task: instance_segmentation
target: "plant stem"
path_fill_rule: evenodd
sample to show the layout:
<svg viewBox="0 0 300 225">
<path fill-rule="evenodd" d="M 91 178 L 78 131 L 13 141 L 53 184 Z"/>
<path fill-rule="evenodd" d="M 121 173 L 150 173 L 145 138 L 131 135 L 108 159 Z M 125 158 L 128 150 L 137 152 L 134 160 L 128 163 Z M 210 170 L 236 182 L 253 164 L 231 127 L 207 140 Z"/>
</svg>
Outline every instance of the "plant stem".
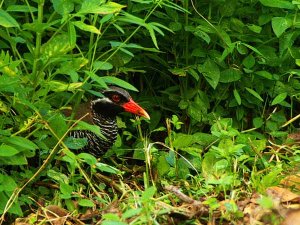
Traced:
<svg viewBox="0 0 300 225">
<path fill-rule="evenodd" d="M 34 86 L 36 86 L 38 82 L 38 63 L 40 55 L 40 50 L 41 46 L 42 36 L 43 31 L 41 30 L 40 30 L 36 32 L 36 44 L 34 52 L 34 59 L 32 73 L 34 82 Z M 38 0 L 38 24 L 41 25 L 43 21 L 43 14 L 44 0 L 40 0 L 39 2 Z"/>
</svg>

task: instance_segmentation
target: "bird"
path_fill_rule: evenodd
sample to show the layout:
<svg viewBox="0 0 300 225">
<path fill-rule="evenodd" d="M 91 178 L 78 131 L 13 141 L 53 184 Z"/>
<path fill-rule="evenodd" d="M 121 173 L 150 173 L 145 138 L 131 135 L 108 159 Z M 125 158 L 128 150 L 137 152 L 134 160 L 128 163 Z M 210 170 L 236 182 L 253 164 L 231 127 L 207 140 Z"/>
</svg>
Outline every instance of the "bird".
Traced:
<svg viewBox="0 0 300 225">
<path fill-rule="evenodd" d="M 122 112 L 128 112 L 135 115 L 150 119 L 149 114 L 139 105 L 135 102 L 127 91 L 119 87 L 115 86 L 110 86 L 101 92 L 103 96 L 102 98 L 98 98 L 82 105 L 80 108 L 88 110 L 88 118 L 85 120 L 90 123 L 98 126 L 103 137 L 99 136 L 91 131 L 89 130 L 72 130 L 69 135 L 74 138 L 87 138 L 87 144 L 82 150 L 83 152 L 87 152 L 93 155 L 98 158 L 102 156 L 107 151 L 112 147 L 117 138 L 118 129 L 116 119 L 117 115 Z M 80 118 L 84 114 L 81 109 L 81 113 L 76 114 L 74 118 Z M 66 117 L 71 114 L 69 110 L 69 112 L 65 112 Z"/>
</svg>

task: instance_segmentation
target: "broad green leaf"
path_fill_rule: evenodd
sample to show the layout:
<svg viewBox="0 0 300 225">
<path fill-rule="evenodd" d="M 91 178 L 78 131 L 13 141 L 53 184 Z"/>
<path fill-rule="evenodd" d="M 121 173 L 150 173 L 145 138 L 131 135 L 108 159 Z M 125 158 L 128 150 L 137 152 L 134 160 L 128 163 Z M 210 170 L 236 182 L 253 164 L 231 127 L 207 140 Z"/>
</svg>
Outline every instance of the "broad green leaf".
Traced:
<svg viewBox="0 0 300 225">
<path fill-rule="evenodd" d="M 238 93 L 237 89 L 234 89 L 233 93 L 236 100 L 239 106 L 240 104 L 241 106 L 241 98 L 239 92 Z"/>
<path fill-rule="evenodd" d="M 104 78 L 99 76 L 93 72 L 87 71 L 84 72 L 90 77 L 90 78 L 96 82 L 102 87 L 107 88 L 107 86 L 104 80 L 102 79 Z"/>
<path fill-rule="evenodd" d="M 2 26 L 6 28 L 14 27 L 18 27 L 19 29 L 19 25 L 17 21 L 8 13 L 2 9 L 0 9 L 0 26 Z"/>
<path fill-rule="evenodd" d="M 38 148 L 36 144 L 26 138 L 18 136 L 13 136 L 9 137 L 1 139 L 4 143 L 8 143 L 18 147 L 20 147 L 19 151 L 30 150 L 34 150 Z"/>
<path fill-rule="evenodd" d="M 146 23 L 144 20 L 131 14 L 124 12 L 122 17 L 118 18 L 118 21 L 123 21 L 123 22 L 136 24 L 143 27 L 146 27 L 147 24 Z"/>
<path fill-rule="evenodd" d="M 69 24 L 68 31 L 70 46 L 75 46 L 76 44 L 76 30 L 73 23 L 67 23 Z M 78 58 L 81 59 L 83 58 Z"/>
<path fill-rule="evenodd" d="M 207 81 L 211 86 L 214 90 L 216 88 L 219 82 L 220 76 L 220 71 L 218 65 L 213 61 L 209 59 L 208 60 L 207 59 L 203 65 L 198 65 L 198 67 L 197 68 L 199 72 L 203 74 L 203 75 Z"/>
<path fill-rule="evenodd" d="M 51 2 L 53 3 L 53 7 L 56 13 L 57 13 L 64 16 L 70 14 L 74 9 L 74 3 L 73 1 L 59 0 L 52 0 Z"/>
<path fill-rule="evenodd" d="M 254 32 L 259 34 L 261 32 L 262 28 L 261 26 L 258 26 L 254 24 L 249 24 L 251 25 L 247 25 L 248 29 Z"/>
<path fill-rule="evenodd" d="M 167 160 L 166 159 L 165 155 L 161 155 L 158 159 L 157 164 L 157 169 L 158 167 L 157 171 L 160 176 L 162 176 L 170 171 L 170 166 Z"/>
<path fill-rule="evenodd" d="M 122 212 L 122 219 L 125 220 L 137 215 L 140 214 L 143 209 L 144 208 L 132 208 L 134 209 L 130 209 L 126 210 L 123 214 Z"/>
<path fill-rule="evenodd" d="M 200 109 L 202 109 L 202 105 L 199 104 L 195 102 L 190 102 L 188 109 L 188 113 L 190 117 L 199 122 L 201 122 L 203 119 L 203 111 Z"/>
<path fill-rule="evenodd" d="M 198 81 L 200 77 L 199 76 L 199 75 L 194 68 L 188 68 L 187 73 L 188 71 L 188 75 L 189 74 L 197 81 Z"/>
<path fill-rule="evenodd" d="M 163 25 L 163 24 L 155 22 L 151 22 L 147 24 L 150 24 L 153 28 L 155 30 L 163 36 L 164 36 L 164 33 L 158 28 L 161 28 L 170 32 L 173 33 L 173 31 L 166 26 Z"/>
<path fill-rule="evenodd" d="M 108 83 L 122 87 L 126 89 L 134 91 L 138 91 L 135 87 L 127 82 L 116 77 L 110 76 L 105 76 L 101 78 L 106 82 L 107 83 Z"/>
<path fill-rule="evenodd" d="M 249 54 L 245 59 L 244 57 L 242 64 L 243 62 L 243 64 L 247 69 L 251 69 L 255 64 L 255 59 L 252 54 Z"/>
<path fill-rule="evenodd" d="M 0 100 L 0 112 L 8 113 L 10 110 L 8 106 L 7 106 L 5 102 L 4 104 L 4 102 Z"/>
<path fill-rule="evenodd" d="M 263 102 L 264 101 L 258 93 L 252 89 L 246 87 L 246 90 L 251 94 L 258 99 Z"/>
<path fill-rule="evenodd" d="M 142 194 L 141 198 L 142 202 L 146 202 L 150 200 L 151 200 L 151 199 L 154 195 L 156 192 L 156 188 L 155 186 L 151 186 L 151 187 L 146 188 L 144 192 Z"/>
<path fill-rule="evenodd" d="M 264 58 L 264 55 L 256 48 L 250 45 L 245 43 L 240 43 L 242 44 L 253 51 L 259 55 L 263 56 Z"/>
<path fill-rule="evenodd" d="M 17 185 L 14 179 L 10 176 L 5 175 L 1 174 L 0 175 L 0 192 L 5 191 L 9 192 L 14 191 L 14 190 L 17 186 Z"/>
<path fill-rule="evenodd" d="M 0 165 L 27 165 L 28 163 L 25 155 L 23 154 L 16 154 L 18 155 L 14 155 L 11 157 L 5 157 L 1 158 L 0 156 Z"/>
<path fill-rule="evenodd" d="M 59 113 L 57 113 L 49 118 L 48 121 L 50 126 L 56 133 L 56 135 L 60 138 L 64 136 L 62 135 L 65 135 L 68 129 L 68 125 L 67 125 L 63 116 Z"/>
<path fill-rule="evenodd" d="M 271 104 L 271 105 L 275 105 L 280 103 L 285 100 L 286 96 L 287 98 L 287 94 L 285 91 L 284 93 L 278 94 L 274 99 Z"/>
<path fill-rule="evenodd" d="M 95 165 L 97 163 L 97 159 L 92 155 L 87 153 L 80 153 L 79 155 L 78 153 L 78 157 L 83 160 L 88 164 L 91 166 Z"/>
<path fill-rule="evenodd" d="M 228 68 L 230 69 L 227 69 L 221 72 L 219 82 L 226 83 L 234 82 L 240 80 L 242 74 L 240 70 L 232 68 Z"/>
<path fill-rule="evenodd" d="M 174 147 L 179 149 L 181 148 L 190 146 L 193 142 L 194 140 L 193 135 L 185 134 L 178 133 L 175 137 L 175 141 L 174 139 L 173 144 Z"/>
<path fill-rule="evenodd" d="M 100 30 L 96 28 L 96 27 L 92 25 L 88 25 L 84 23 L 81 21 L 75 21 L 77 22 L 72 22 L 73 24 L 74 25 L 80 29 L 84 31 L 86 31 L 97 34 L 100 34 Z"/>
<path fill-rule="evenodd" d="M 178 170 L 177 168 L 178 177 L 183 179 L 187 179 L 189 177 L 190 173 L 189 169 L 190 165 L 182 158 L 179 158 L 178 163 L 177 161 L 178 165 Z"/>
<path fill-rule="evenodd" d="M 287 0 L 260 0 L 260 1 L 264 6 L 277 8 L 288 9 L 294 9 L 295 7 L 296 6 L 292 4 L 291 1 Z"/>
<path fill-rule="evenodd" d="M 34 7 L 27 5 L 10 5 L 8 6 L 6 11 L 9 12 L 34 12 L 38 11 L 36 7 Z"/>
<path fill-rule="evenodd" d="M 152 27 L 153 26 L 150 26 L 149 24 L 145 26 L 149 33 L 153 43 L 158 50 L 159 48 L 157 42 L 157 41 L 154 30 Z"/>
<path fill-rule="evenodd" d="M 58 172 L 52 169 L 48 169 L 50 170 L 47 170 L 47 176 L 57 181 L 61 184 L 63 183 L 67 184 L 69 182 L 69 178 L 67 177 L 68 176 L 60 172 Z"/>
<path fill-rule="evenodd" d="M 270 80 L 274 80 L 273 75 L 267 71 L 258 71 L 254 73 L 260 76 Z"/>
<path fill-rule="evenodd" d="M 60 182 L 60 190 L 62 194 L 66 196 L 70 196 L 71 197 L 73 190 L 72 186 L 69 185 L 69 184 L 62 182 Z"/>
<path fill-rule="evenodd" d="M 267 142 L 264 138 L 263 140 L 251 140 L 251 147 L 254 148 L 255 148 L 255 150 L 260 152 L 266 149 L 266 146 Z"/>
<path fill-rule="evenodd" d="M 75 47 L 75 44 L 70 41 L 69 39 L 69 35 L 67 34 L 59 34 L 61 35 L 56 35 L 43 45 L 42 44 L 41 51 L 42 59 L 46 61 L 50 59 L 49 58 L 57 57 L 61 55 L 63 55 L 71 50 Z"/>
<path fill-rule="evenodd" d="M 103 172 L 105 172 L 113 174 L 119 174 L 120 176 L 121 172 L 121 171 L 114 167 L 103 163 L 98 162 L 100 163 L 96 163 L 96 168 Z"/>
<path fill-rule="evenodd" d="M 104 16 L 103 16 L 101 20 L 100 21 L 101 24 L 103 24 L 109 21 L 113 18 L 113 14 L 109 14 Z"/>
<path fill-rule="evenodd" d="M 280 37 L 287 29 L 291 27 L 293 23 L 291 19 L 286 18 L 282 17 L 273 17 L 272 20 L 272 27 L 274 32 L 277 37 Z"/>
<path fill-rule="evenodd" d="M 113 68 L 113 65 L 110 63 L 102 61 L 95 61 L 93 64 L 93 70 L 97 71 L 100 70 L 109 70 Z"/>
<path fill-rule="evenodd" d="M 56 80 L 52 80 L 45 83 L 45 86 L 48 86 L 49 90 L 56 92 L 73 91 L 74 91 L 80 88 L 83 84 L 82 82 L 70 83 L 65 83 L 61 81 Z"/>
<path fill-rule="evenodd" d="M 85 207 L 94 207 L 95 206 L 94 202 L 89 199 L 80 199 L 78 202 L 79 205 Z"/>
<path fill-rule="evenodd" d="M 68 138 L 64 140 L 64 142 L 68 148 L 73 149 L 80 149 L 84 147 L 87 143 L 87 138 L 76 138 L 68 137 Z"/>
<path fill-rule="evenodd" d="M 11 146 L 4 144 L 3 143 L 0 147 L 0 156 L 3 157 L 7 157 L 15 155 L 19 153 L 19 151 L 15 148 Z"/>
<path fill-rule="evenodd" d="M 253 124 L 255 128 L 259 128 L 263 126 L 264 123 L 263 118 L 259 117 L 255 117 L 253 120 Z"/>
<path fill-rule="evenodd" d="M 219 175 L 221 174 L 220 172 L 222 171 L 217 171 L 215 167 L 215 165 L 219 160 L 216 154 L 210 151 L 204 155 L 202 162 L 202 175 L 207 179 L 214 177 L 216 176 L 214 175 Z"/>
<path fill-rule="evenodd" d="M 120 9 L 127 7 L 119 4 L 115 2 L 108 2 L 104 4 L 100 5 L 98 4 L 102 2 L 100 1 L 93 1 L 87 0 L 85 1 L 84 1 L 80 10 L 78 13 L 81 14 L 85 14 L 90 13 L 95 14 L 99 14 L 103 15 L 116 13 L 120 11 L 122 10 Z"/>
<path fill-rule="evenodd" d="M 185 77 L 186 75 L 186 70 L 182 68 L 176 68 L 172 69 L 169 69 L 170 72 L 174 75 L 180 76 L 181 77 Z"/>
<path fill-rule="evenodd" d="M 179 22 L 173 21 L 169 23 L 169 25 L 170 29 L 174 32 L 178 31 L 182 29 L 182 24 Z"/>
<path fill-rule="evenodd" d="M 199 37 L 204 40 L 207 44 L 209 44 L 211 40 L 210 36 L 205 32 L 201 30 L 198 30 L 194 32 L 195 36 Z"/>
</svg>

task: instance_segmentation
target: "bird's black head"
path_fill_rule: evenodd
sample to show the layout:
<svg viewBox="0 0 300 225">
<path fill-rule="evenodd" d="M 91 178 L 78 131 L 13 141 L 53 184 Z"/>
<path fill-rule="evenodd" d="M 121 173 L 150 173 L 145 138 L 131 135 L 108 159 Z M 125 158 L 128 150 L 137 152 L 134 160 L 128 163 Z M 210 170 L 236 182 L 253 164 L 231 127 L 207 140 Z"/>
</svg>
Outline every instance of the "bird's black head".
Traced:
<svg viewBox="0 0 300 225">
<path fill-rule="evenodd" d="M 150 119 L 149 115 L 148 114 L 145 110 L 132 100 L 132 99 L 129 93 L 125 90 L 121 88 L 113 86 L 110 86 L 109 89 L 104 90 L 102 93 L 104 97 L 102 98 L 97 99 L 91 102 L 92 106 L 92 110 L 96 113 L 110 117 L 115 117 L 118 113 L 126 111 L 136 115 L 142 116 L 148 119 Z"/>
</svg>

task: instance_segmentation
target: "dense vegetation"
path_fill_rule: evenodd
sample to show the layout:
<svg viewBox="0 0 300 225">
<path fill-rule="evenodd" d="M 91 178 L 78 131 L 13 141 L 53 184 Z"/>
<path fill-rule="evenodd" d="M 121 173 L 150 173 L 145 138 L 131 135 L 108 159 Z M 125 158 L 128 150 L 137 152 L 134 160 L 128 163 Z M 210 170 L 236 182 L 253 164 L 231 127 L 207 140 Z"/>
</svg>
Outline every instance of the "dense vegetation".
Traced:
<svg viewBox="0 0 300 225">
<path fill-rule="evenodd" d="M 266 196 L 266 188 L 280 184 L 283 177 L 298 173 L 299 149 L 287 139 L 287 135 L 298 128 L 298 102 L 300 86 L 300 53 L 299 49 L 300 21 L 298 14 L 300 1 L 280 0 L 183 0 L 179 1 L 157 0 L 106 1 L 102 0 L 24 0 L 1 0 L 0 5 L 0 179 L 0 221 L 13 221 L 19 217 L 26 217 L 33 225 L 46 207 L 53 204 L 60 213 L 63 208 L 79 221 L 81 215 L 86 215 L 88 223 L 99 221 L 104 224 L 177 224 L 181 221 L 188 225 L 218 221 L 217 224 L 245 221 L 246 213 L 239 207 L 239 203 L 257 193 Z M 99 161 L 91 155 L 73 150 L 81 148 L 84 142 L 76 142 L 66 136 L 77 121 L 64 117 L 61 111 L 68 107 L 77 108 L 79 103 L 101 96 L 99 91 L 111 84 L 129 89 L 136 100 L 147 110 L 151 117 L 150 121 L 123 115 L 118 119 L 120 134 L 114 147 Z M 281 220 L 275 213 L 264 218 L 265 223 L 275 224 Z M 264 197 L 260 202 L 259 207 L 271 209 L 270 197 Z M 81 128 L 95 131 L 96 127 L 79 122 Z"/>
</svg>

